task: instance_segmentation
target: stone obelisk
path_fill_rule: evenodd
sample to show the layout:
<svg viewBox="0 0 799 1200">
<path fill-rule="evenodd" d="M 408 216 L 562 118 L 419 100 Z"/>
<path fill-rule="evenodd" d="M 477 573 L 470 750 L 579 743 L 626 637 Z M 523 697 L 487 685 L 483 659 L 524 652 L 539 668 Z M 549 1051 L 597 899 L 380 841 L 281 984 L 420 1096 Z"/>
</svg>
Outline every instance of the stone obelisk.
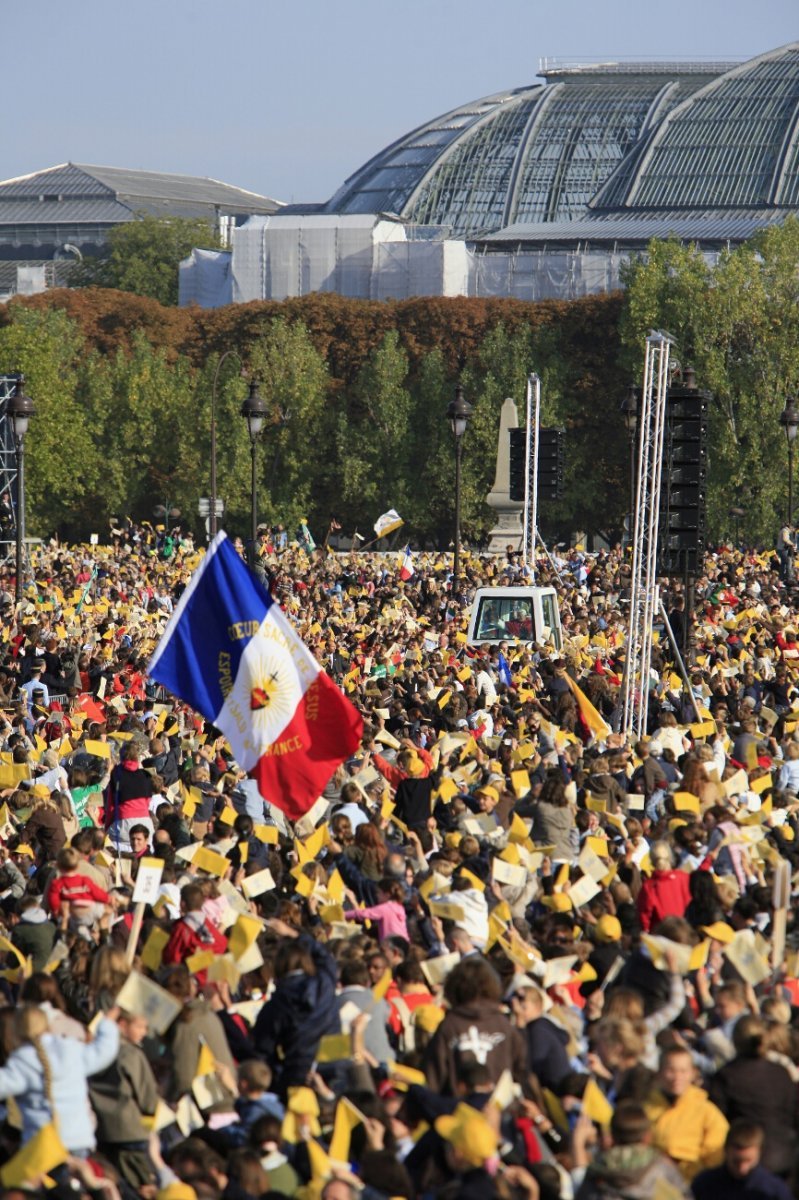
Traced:
<svg viewBox="0 0 799 1200">
<path fill-rule="evenodd" d="M 523 528 L 522 523 L 523 503 L 511 500 L 509 495 L 510 475 L 510 444 L 509 431 L 519 426 L 517 406 L 512 398 L 506 398 L 502 406 L 500 417 L 495 480 L 491 491 L 487 497 L 487 502 L 496 512 L 496 524 L 489 534 L 488 553 L 504 553 L 509 545 L 518 550 L 522 549 Z"/>
</svg>

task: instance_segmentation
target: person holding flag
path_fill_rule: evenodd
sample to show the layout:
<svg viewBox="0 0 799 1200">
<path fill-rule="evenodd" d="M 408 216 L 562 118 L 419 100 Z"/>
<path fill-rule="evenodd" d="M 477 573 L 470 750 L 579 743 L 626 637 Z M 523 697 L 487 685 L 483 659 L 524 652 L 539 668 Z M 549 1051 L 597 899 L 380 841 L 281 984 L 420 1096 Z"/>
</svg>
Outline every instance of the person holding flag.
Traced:
<svg viewBox="0 0 799 1200">
<path fill-rule="evenodd" d="M 364 719 L 312 657 L 266 589 L 242 562 L 223 531 L 219 533 L 187 586 L 148 667 L 150 676 L 202 714 L 226 735 L 239 767 L 256 780 L 262 796 L 295 821 L 310 809 L 339 765 L 359 747 Z"/>
</svg>

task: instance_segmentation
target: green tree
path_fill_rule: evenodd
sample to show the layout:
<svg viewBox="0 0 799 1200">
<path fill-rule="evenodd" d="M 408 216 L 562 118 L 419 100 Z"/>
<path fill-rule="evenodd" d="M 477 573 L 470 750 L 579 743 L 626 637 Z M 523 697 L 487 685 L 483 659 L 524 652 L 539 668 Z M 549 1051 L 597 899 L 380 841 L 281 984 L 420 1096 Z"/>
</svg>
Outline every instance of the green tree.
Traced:
<svg viewBox="0 0 799 1200">
<path fill-rule="evenodd" d="M 0 330 L 0 370 L 5 373 L 21 370 L 25 375 L 25 391 L 34 400 L 35 410 L 25 444 L 28 533 L 44 537 L 71 528 L 73 510 L 83 497 L 94 489 L 99 469 L 97 448 L 84 412 L 77 398 L 78 366 L 83 350 L 83 342 L 73 322 L 57 308 L 38 311 L 15 305 L 10 305 L 10 323 Z"/>
<path fill-rule="evenodd" d="M 676 337 L 675 354 L 680 363 L 694 365 L 698 384 L 711 392 L 709 455 L 708 517 L 712 538 L 730 534 L 733 522 L 728 514 L 732 505 L 745 508 L 744 535 L 754 540 L 770 542 L 784 511 L 786 488 L 786 448 L 778 417 L 787 397 L 799 389 L 799 222 L 790 217 L 782 226 L 771 227 L 748 242 L 721 254 L 715 264 L 709 265 L 697 248 L 671 242 L 650 244 L 647 260 L 631 263 L 626 272 L 627 291 L 621 327 L 628 363 L 639 375 L 645 336 L 652 327 L 665 328 Z"/>
<path fill-rule="evenodd" d="M 412 449 L 412 461 L 416 464 L 413 473 L 413 486 L 408 505 L 407 519 L 408 529 L 425 544 L 435 547 L 448 545 L 453 533 L 454 509 L 454 450 L 452 434 L 445 413 L 455 385 L 448 371 L 444 354 L 436 347 L 422 358 L 413 388 L 414 407 Z"/>
<path fill-rule="evenodd" d="M 354 385 L 341 399 L 337 413 L 336 445 L 343 522 L 370 526 L 379 515 L 392 506 L 406 519 L 418 464 L 412 462 L 410 441 L 412 430 L 413 408 L 412 397 L 406 386 L 408 371 L 408 356 L 400 345 L 398 332 L 392 329 L 368 355 Z"/>
<path fill-rule="evenodd" d="M 133 220 L 119 224 L 108 235 L 106 253 L 100 257 L 85 260 L 74 268 L 70 282 L 73 287 L 96 286 L 130 292 L 157 300 L 163 305 L 172 306 L 178 303 L 178 264 L 196 247 L 218 249 L 221 244 L 210 223 L 203 218 L 158 217 L 141 212 Z"/>
<path fill-rule="evenodd" d="M 142 335 L 134 335 L 132 353 L 119 352 L 106 363 L 108 375 L 98 429 L 103 453 L 103 464 L 98 490 L 101 511 L 150 519 L 155 505 L 168 503 L 185 509 L 190 497 L 184 457 L 193 437 L 193 374 L 185 358 L 170 362 L 164 352 L 153 348 Z"/>
</svg>

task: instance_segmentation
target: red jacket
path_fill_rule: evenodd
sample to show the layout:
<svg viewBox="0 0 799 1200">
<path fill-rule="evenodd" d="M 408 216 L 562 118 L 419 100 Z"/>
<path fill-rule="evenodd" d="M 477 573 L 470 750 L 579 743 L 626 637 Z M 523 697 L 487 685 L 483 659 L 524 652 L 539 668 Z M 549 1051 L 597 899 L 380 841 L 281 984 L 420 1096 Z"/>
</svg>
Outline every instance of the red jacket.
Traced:
<svg viewBox="0 0 799 1200">
<path fill-rule="evenodd" d="M 163 952 L 162 961 L 164 965 L 173 965 L 183 963 L 196 952 L 202 950 L 212 950 L 215 955 L 223 955 L 227 950 L 227 939 L 212 924 L 205 920 L 202 925 L 202 937 L 184 916 L 173 925 L 169 940 Z M 197 972 L 198 984 L 203 985 L 206 981 L 206 971 Z"/>
<path fill-rule="evenodd" d="M 90 877 L 78 874 L 70 874 L 58 877 L 52 881 L 48 890 L 47 902 L 52 915 L 60 915 L 62 903 L 66 902 L 71 903 L 88 904 L 94 901 L 105 903 L 109 901 L 109 894 L 99 887 Z"/>
<path fill-rule="evenodd" d="M 671 870 L 654 870 L 651 876 L 643 881 L 637 900 L 637 905 L 641 926 L 644 932 L 649 932 L 662 920 L 670 916 L 683 917 L 691 899 L 688 872 Z"/>
</svg>

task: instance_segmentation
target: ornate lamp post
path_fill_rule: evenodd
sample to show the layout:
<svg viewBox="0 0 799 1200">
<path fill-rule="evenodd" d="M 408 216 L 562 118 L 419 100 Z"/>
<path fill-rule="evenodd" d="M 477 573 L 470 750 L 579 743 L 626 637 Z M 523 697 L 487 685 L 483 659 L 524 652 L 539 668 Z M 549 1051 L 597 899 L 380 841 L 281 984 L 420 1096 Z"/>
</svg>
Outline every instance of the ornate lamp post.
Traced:
<svg viewBox="0 0 799 1200">
<path fill-rule="evenodd" d="M 251 449 L 251 527 L 250 566 L 253 570 L 256 564 L 257 544 L 257 446 L 267 413 L 267 404 L 259 394 L 257 382 L 253 381 L 249 386 L 249 391 L 241 409 L 241 415 L 246 419 Z"/>
<path fill-rule="evenodd" d="M 14 438 L 17 472 L 16 507 L 16 531 L 15 596 L 17 604 L 21 601 L 23 592 L 23 556 L 25 533 L 25 509 L 24 444 L 31 417 L 35 415 L 34 402 L 23 392 L 24 376 L 19 374 L 14 391 L 8 401 L 7 412 L 10 419 Z"/>
<path fill-rule="evenodd" d="M 455 442 L 456 469 L 455 484 L 455 532 L 453 576 L 455 586 L 460 574 L 460 537 L 461 503 L 462 445 L 464 435 L 473 410 L 471 405 L 464 398 L 461 386 L 457 385 L 453 399 L 449 403 L 446 414 L 451 426 Z"/>
</svg>

